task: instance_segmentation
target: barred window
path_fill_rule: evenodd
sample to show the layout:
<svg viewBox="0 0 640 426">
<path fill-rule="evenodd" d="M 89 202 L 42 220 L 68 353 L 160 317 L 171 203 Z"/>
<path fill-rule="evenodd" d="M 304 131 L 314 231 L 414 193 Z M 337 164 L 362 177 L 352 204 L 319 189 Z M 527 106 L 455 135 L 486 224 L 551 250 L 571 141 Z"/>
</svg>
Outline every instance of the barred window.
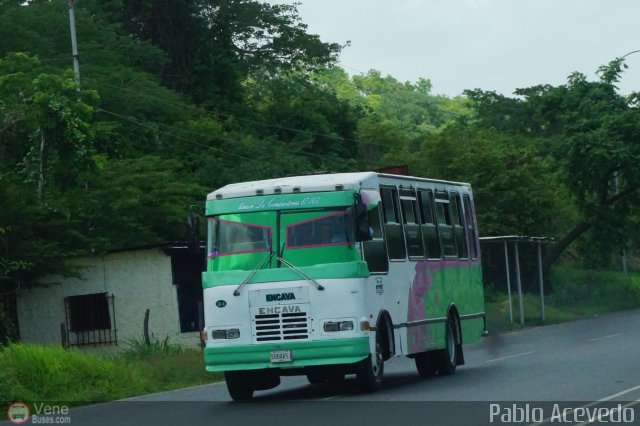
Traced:
<svg viewBox="0 0 640 426">
<path fill-rule="evenodd" d="M 66 329 L 63 335 L 63 345 L 68 346 L 101 345 L 99 344 L 117 344 L 117 335 L 115 327 L 114 308 L 114 296 L 107 293 L 96 293 L 92 294 L 65 297 L 66 323 Z"/>
</svg>

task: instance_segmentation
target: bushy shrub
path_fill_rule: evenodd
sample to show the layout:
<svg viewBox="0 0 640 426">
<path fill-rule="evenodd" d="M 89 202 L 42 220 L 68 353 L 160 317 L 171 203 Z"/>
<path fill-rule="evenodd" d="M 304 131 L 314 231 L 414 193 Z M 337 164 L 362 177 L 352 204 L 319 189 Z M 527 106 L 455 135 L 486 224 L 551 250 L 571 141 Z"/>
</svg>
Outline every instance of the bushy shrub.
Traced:
<svg viewBox="0 0 640 426">
<path fill-rule="evenodd" d="M 182 351 L 182 346 L 169 342 L 169 336 L 165 337 L 165 339 L 161 340 L 156 336 L 152 335 L 149 342 L 145 342 L 144 338 L 140 339 L 132 339 L 125 344 L 127 348 L 124 353 L 125 357 L 138 359 L 161 355 L 162 356 L 179 355 Z"/>
<path fill-rule="evenodd" d="M 591 270 L 578 269 L 567 267 L 557 267 L 551 270 L 550 279 L 553 284 L 553 292 L 547 299 L 550 304 L 559 307 L 570 307 L 577 304 L 589 305 L 603 308 L 602 311 L 640 307 L 640 283 L 634 282 L 634 276 L 613 271 Z"/>
</svg>

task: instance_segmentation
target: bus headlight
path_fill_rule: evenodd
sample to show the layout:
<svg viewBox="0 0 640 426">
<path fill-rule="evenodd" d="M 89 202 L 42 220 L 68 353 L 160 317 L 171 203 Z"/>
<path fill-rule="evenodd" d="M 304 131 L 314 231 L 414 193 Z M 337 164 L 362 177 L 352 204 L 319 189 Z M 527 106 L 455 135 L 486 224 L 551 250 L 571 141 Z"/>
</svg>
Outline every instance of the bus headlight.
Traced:
<svg viewBox="0 0 640 426">
<path fill-rule="evenodd" d="M 351 331 L 354 329 L 354 325 L 353 321 L 332 321 L 328 322 L 325 322 L 323 327 L 325 332 Z"/>
<path fill-rule="evenodd" d="M 211 330 L 211 337 L 213 340 L 220 339 L 238 339 L 240 336 L 240 330 L 236 328 L 233 328 L 229 329 Z"/>
</svg>

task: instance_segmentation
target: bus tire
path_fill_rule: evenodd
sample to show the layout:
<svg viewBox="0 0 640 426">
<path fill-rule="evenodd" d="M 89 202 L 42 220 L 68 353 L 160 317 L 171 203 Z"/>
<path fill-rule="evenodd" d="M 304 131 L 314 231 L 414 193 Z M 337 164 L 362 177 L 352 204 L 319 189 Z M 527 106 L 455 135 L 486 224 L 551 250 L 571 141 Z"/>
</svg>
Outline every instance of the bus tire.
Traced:
<svg viewBox="0 0 640 426">
<path fill-rule="evenodd" d="M 446 345 L 445 349 L 438 352 L 438 374 L 442 376 L 453 375 L 456 371 L 459 347 L 458 343 L 459 339 L 458 334 L 459 326 L 455 315 L 450 315 L 445 326 L 445 339 Z"/>
<path fill-rule="evenodd" d="M 356 372 L 356 377 L 361 391 L 366 392 L 374 392 L 381 388 L 382 384 L 384 369 L 383 350 L 377 338 L 376 341 L 376 354 L 371 354 L 364 360 L 359 363 Z"/>
<path fill-rule="evenodd" d="M 416 354 L 414 359 L 416 367 L 420 376 L 426 378 L 435 376 L 437 372 L 436 360 L 432 352 L 425 352 Z"/>
<path fill-rule="evenodd" d="M 225 371 L 225 380 L 229 394 L 234 401 L 249 401 L 253 396 L 254 390 L 249 372 L 243 371 Z"/>
</svg>

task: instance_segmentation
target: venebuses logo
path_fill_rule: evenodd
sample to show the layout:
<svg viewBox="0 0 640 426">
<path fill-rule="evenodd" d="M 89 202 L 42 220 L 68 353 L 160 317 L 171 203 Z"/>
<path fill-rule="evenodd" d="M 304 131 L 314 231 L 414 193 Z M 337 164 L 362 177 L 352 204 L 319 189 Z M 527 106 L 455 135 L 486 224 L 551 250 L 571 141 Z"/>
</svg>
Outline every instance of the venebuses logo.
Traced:
<svg viewBox="0 0 640 426">
<path fill-rule="evenodd" d="M 71 424 L 71 419 L 68 405 L 49 404 L 42 402 L 30 402 L 31 406 L 23 402 L 14 402 L 7 408 L 7 417 L 10 422 L 14 424 L 26 424 L 29 420 L 31 424 Z"/>
<path fill-rule="evenodd" d="M 24 424 L 29 420 L 30 412 L 29 406 L 25 403 L 21 402 L 15 402 L 10 404 L 7 410 L 7 415 L 8 419 L 11 423 L 18 424 Z"/>
</svg>

